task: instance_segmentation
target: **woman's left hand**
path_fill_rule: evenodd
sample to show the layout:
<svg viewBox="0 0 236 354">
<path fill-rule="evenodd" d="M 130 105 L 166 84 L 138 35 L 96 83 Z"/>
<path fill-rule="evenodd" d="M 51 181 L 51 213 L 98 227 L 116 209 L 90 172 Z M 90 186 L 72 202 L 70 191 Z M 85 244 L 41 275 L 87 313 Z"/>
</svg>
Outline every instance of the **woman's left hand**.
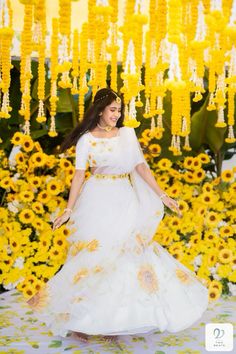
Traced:
<svg viewBox="0 0 236 354">
<path fill-rule="evenodd" d="M 162 200 L 165 205 L 173 211 L 177 212 L 178 216 L 181 217 L 182 215 L 181 210 L 180 212 L 179 206 L 177 201 L 171 198 L 166 195 L 166 196 L 163 197 Z"/>
</svg>

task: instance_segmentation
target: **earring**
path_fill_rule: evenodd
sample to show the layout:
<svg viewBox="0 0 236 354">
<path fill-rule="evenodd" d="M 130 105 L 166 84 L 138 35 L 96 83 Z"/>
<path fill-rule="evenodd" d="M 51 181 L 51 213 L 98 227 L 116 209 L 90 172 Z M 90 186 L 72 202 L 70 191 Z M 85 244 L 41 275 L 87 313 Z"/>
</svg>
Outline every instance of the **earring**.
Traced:
<svg viewBox="0 0 236 354">
<path fill-rule="evenodd" d="M 100 111 L 99 116 L 102 116 L 102 112 L 101 113 Z"/>
</svg>

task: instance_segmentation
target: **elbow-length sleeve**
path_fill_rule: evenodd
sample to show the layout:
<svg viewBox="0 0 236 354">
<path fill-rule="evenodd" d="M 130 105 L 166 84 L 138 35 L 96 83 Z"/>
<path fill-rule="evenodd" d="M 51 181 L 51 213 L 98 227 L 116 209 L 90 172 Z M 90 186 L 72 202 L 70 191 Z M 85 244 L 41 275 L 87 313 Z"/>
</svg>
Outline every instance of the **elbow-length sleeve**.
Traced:
<svg viewBox="0 0 236 354">
<path fill-rule="evenodd" d="M 88 143 L 87 137 L 84 133 L 79 139 L 76 145 L 76 149 L 75 164 L 75 169 L 79 169 L 86 170 L 88 157 L 89 144 Z"/>
</svg>

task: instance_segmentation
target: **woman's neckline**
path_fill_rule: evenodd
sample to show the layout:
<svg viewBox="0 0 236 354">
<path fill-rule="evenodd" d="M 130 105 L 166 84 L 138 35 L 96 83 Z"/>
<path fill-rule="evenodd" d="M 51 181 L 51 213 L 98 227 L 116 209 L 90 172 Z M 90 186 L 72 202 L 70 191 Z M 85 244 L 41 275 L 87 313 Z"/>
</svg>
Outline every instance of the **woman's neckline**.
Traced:
<svg viewBox="0 0 236 354">
<path fill-rule="evenodd" d="M 122 128 L 118 128 L 118 131 L 116 135 L 111 137 L 97 137 L 93 135 L 90 131 L 88 133 L 89 135 L 96 139 L 107 139 L 105 140 L 110 139 L 116 138 L 120 136 L 120 129 Z"/>
</svg>

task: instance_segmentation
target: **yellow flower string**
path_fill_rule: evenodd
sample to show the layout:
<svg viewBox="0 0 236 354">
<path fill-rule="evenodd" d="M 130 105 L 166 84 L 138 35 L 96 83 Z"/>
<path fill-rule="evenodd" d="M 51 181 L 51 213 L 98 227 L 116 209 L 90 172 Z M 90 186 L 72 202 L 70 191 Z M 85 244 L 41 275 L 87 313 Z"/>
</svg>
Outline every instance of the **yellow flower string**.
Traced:
<svg viewBox="0 0 236 354">
<path fill-rule="evenodd" d="M 5 6 L 3 6 L 1 16 L 2 14 L 2 26 L 0 29 L 0 64 L 1 62 L 0 69 L 0 90 L 2 90 L 3 95 L 1 108 L 0 113 L 0 118 L 6 118 L 6 119 L 10 118 L 10 113 L 12 109 L 9 102 L 9 90 L 11 78 L 10 75 L 10 71 L 12 67 L 11 62 L 11 55 L 10 53 L 13 36 L 14 33 L 12 27 L 12 12 L 9 1 L 5 1 Z"/>
<path fill-rule="evenodd" d="M 79 116 L 79 120 L 82 120 L 84 113 L 84 99 L 85 95 L 88 91 L 88 89 L 86 75 L 88 67 L 88 24 L 83 24 L 82 29 L 79 40 L 80 40 L 79 53 L 80 62 L 79 65 L 79 91 L 78 104 Z"/>
<path fill-rule="evenodd" d="M 59 0 L 59 19 L 60 43 L 60 52 L 58 69 L 58 73 L 62 73 L 60 79 L 57 84 L 62 88 L 72 88 L 71 80 L 69 75 L 72 65 L 69 59 L 70 47 L 70 43 L 71 21 L 71 0 Z"/>
<path fill-rule="evenodd" d="M 51 47 L 51 56 L 50 71 L 51 75 L 50 82 L 50 119 L 51 117 L 50 129 L 48 133 L 49 137 L 54 137 L 58 135 L 56 131 L 55 121 L 56 109 L 58 99 L 57 94 L 57 79 L 58 73 L 57 69 L 58 59 L 58 43 L 59 45 L 58 36 L 59 29 L 58 26 L 58 20 L 54 18 L 52 21 L 52 26 Z"/>
<path fill-rule="evenodd" d="M 21 34 L 21 50 L 20 73 L 20 80 L 22 96 L 21 103 L 21 107 L 19 113 L 25 118 L 25 123 L 23 128 L 26 135 L 30 135 L 30 103 L 31 99 L 30 92 L 30 81 L 32 77 L 31 70 L 31 63 L 32 41 L 32 35 L 33 11 L 33 2 L 27 1 L 24 7 L 24 23 L 23 30 Z"/>
</svg>

